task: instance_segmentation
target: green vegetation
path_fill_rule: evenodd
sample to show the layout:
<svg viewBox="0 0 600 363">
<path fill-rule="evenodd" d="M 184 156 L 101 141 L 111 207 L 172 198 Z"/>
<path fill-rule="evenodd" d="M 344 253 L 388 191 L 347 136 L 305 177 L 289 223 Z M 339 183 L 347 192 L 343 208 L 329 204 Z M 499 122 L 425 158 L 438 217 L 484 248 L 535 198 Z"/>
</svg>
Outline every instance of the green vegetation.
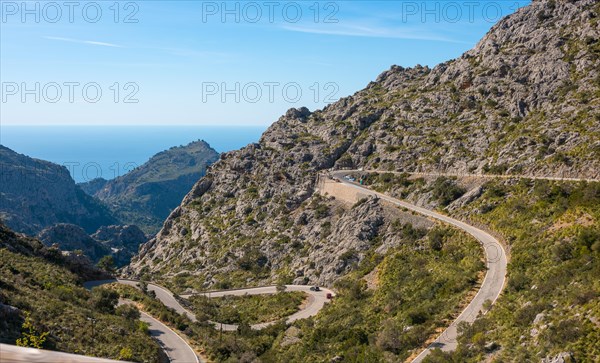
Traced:
<svg viewBox="0 0 600 363">
<path fill-rule="evenodd" d="M 101 258 L 97 264 L 97 267 L 101 269 L 110 273 L 114 273 L 115 269 L 115 265 L 114 258 L 112 255 L 106 255 Z"/>
<path fill-rule="evenodd" d="M 462 196 L 466 191 L 465 189 L 457 185 L 454 180 L 444 177 L 440 177 L 435 180 L 432 187 L 432 194 L 434 198 L 440 205 L 445 207 L 455 200 Z"/>
<path fill-rule="evenodd" d="M 219 298 L 209 298 L 201 296 L 196 296 L 191 298 L 192 308 L 195 313 L 201 312 L 209 315 L 211 320 L 229 324 L 238 324 L 243 323 L 252 325 L 253 324 L 269 322 L 284 318 L 298 311 L 301 304 L 306 297 L 304 293 L 296 291 L 294 292 L 281 292 L 269 295 L 237 296 L 227 296 Z"/>
<path fill-rule="evenodd" d="M 66 268 L 62 263 L 54 262 L 38 256 L 30 256 L 2 247 L 0 251 L 0 303 L 14 307 L 19 310 L 5 310 L 0 323 L 0 342 L 114 359 L 123 359 L 123 352 L 128 352 L 128 359 L 139 362 L 158 362 L 159 348 L 147 331 L 139 329 L 139 322 L 130 308 L 118 307 L 117 313 L 129 309 L 127 315 L 115 314 L 115 306 L 119 296 L 102 289 L 95 289 L 91 292 L 80 286 L 81 278 Z M 14 246 L 19 249 L 27 244 L 27 240 L 19 240 Z M 2 234 L 0 246 L 6 243 L 8 234 Z M 59 256 L 56 261 L 61 261 Z"/>
<path fill-rule="evenodd" d="M 508 285 L 498 302 L 484 318 L 479 318 L 472 327 L 463 327 L 459 350 L 451 354 L 437 352 L 429 358 L 429 362 L 480 362 L 489 353 L 496 351 L 496 361 L 534 361 L 546 356 L 554 356 L 561 352 L 569 352 L 576 362 L 596 361 L 600 355 L 600 348 L 597 343 L 600 339 L 600 280 L 600 183 L 577 183 L 522 180 L 518 181 L 492 181 L 485 184 L 485 194 L 459 212 L 468 218 L 487 225 L 504 235 L 511 248 L 511 258 L 508 274 Z"/>
<path fill-rule="evenodd" d="M 139 226 L 145 233 L 152 234 L 157 233 L 170 212 L 178 206 L 183 198 L 193 186 L 205 173 L 207 167 L 219 158 L 219 154 L 203 141 L 196 141 L 187 145 L 170 148 L 155 155 L 145 163 L 132 169 L 126 174 L 111 180 L 96 179 L 80 185 L 82 189 L 109 205 L 115 215 L 125 224 L 133 224 Z"/>
<path fill-rule="evenodd" d="M 221 299 L 193 298 L 191 304 L 200 323 L 194 324 L 188 321 L 180 328 L 195 342 L 204 344 L 203 349 L 211 359 L 221 362 L 252 361 L 257 358 L 262 362 L 301 361 L 328 361 L 338 355 L 350 362 L 398 361 L 407 357 L 410 350 L 420 346 L 441 327 L 446 326 L 468 300 L 468 292 L 474 289 L 484 267 L 481 257 L 481 248 L 473 238 L 457 230 L 439 227 L 427 230 L 396 222 L 391 229 L 402 237 L 403 244 L 385 255 L 370 253 L 354 271 L 335 284 L 339 295 L 315 317 L 294 322 L 291 328 L 281 322 L 260 331 L 250 330 L 250 324 L 288 315 L 297 309 L 303 296 L 284 292 L 269 296 L 252 296 Z M 115 286 L 121 295 L 142 303 L 148 308 L 148 304 L 157 305 L 156 309 L 149 310 L 155 317 L 168 310 L 162 304 L 131 287 Z M 219 332 L 206 322 L 210 320 L 218 320 L 230 323 L 241 323 L 238 332 Z M 368 289 L 365 280 L 367 274 L 375 275 L 378 282 L 375 287 Z"/>
<path fill-rule="evenodd" d="M 38 333 L 31 319 L 31 315 L 29 312 L 25 312 L 25 320 L 22 327 L 23 332 L 21 338 L 16 339 L 16 345 L 23 347 L 30 347 L 39 349 L 43 348 L 46 339 L 49 332 Z"/>
<path fill-rule="evenodd" d="M 600 188 L 598 184 L 549 182 L 525 180 L 500 180 L 485 183 L 482 194 L 464 207 L 452 212 L 457 217 L 488 226 L 505 237 L 511 248 L 508 287 L 491 311 L 472 326 L 462 326 L 461 348 L 451 355 L 440 352 L 431 355 L 429 361 L 481 362 L 487 354 L 495 353 L 500 361 L 530 361 L 568 350 L 580 361 L 591 361 L 600 354 L 592 342 L 599 341 L 598 324 L 600 287 L 594 276 L 598 276 Z M 317 317 L 296 322 L 290 327 L 280 323 L 260 331 L 249 330 L 248 322 L 241 320 L 240 331 L 231 333 L 215 331 L 206 321 L 216 320 L 209 309 L 196 309 L 202 323 L 186 325 L 185 330 L 195 342 L 203 342 L 206 354 L 216 361 L 232 362 L 257 359 L 264 362 L 295 361 L 329 361 L 337 355 L 350 362 L 401 361 L 443 327 L 447 326 L 468 300 L 482 274 L 481 249 L 473 239 L 455 230 L 438 227 L 428 231 L 395 221 L 389 230 L 402 238 L 403 244 L 383 256 L 371 251 L 353 271 L 334 285 L 339 294 Z M 465 192 L 458 180 L 443 178 L 430 182 L 392 173 L 366 176 L 366 183 L 381 191 L 416 198 L 427 195 L 434 205 L 444 206 Z M 354 261 L 354 250 L 339 257 Z M 376 283 L 374 288 L 365 282 L 368 274 Z M 235 275 L 230 281 L 242 280 L 246 275 Z M 321 202 L 309 206 L 316 213 Z M 282 243 L 293 243 L 293 237 L 287 237 Z M 183 277 L 188 284 L 194 276 Z M 328 214 L 335 214 L 335 208 L 330 208 Z"/>
<path fill-rule="evenodd" d="M 443 208 L 447 206 L 451 203 L 465 194 L 467 190 L 457 183 L 457 177 L 450 178 L 443 176 L 438 177 L 431 182 L 427 182 L 424 178 L 410 178 L 410 175 L 406 173 L 402 174 L 392 173 L 375 173 L 366 175 L 364 179 L 364 184 L 370 188 L 379 192 L 386 193 L 391 193 L 399 198 L 404 199 L 412 195 L 430 193 L 433 201 Z"/>
<path fill-rule="evenodd" d="M 272 345 L 279 334 L 286 328 L 283 322 L 275 324 L 260 331 L 251 330 L 248 324 L 241 324 L 238 332 L 219 332 L 208 321 L 211 317 L 202 311 L 196 311 L 198 322 L 194 323 L 186 317 L 163 305 L 159 300 L 155 299 L 149 291 L 145 292 L 134 287 L 117 284 L 108 285 L 108 288 L 118 292 L 121 296 L 134 301 L 142 306 L 144 310 L 183 335 L 188 337 L 193 346 L 202 351 L 215 362 L 238 362 L 237 357 L 244 358 L 240 361 L 253 361 L 245 359 L 262 355 Z"/>
<path fill-rule="evenodd" d="M 404 198 L 410 193 L 416 190 L 419 190 L 426 184 L 423 178 L 419 178 L 415 179 L 411 178 L 409 174 L 405 173 L 401 174 L 393 173 L 372 173 L 365 176 L 363 180 L 364 184 L 379 192 L 386 192 L 393 188 L 400 190 L 399 195 L 400 198 Z"/>
<path fill-rule="evenodd" d="M 594 361 L 600 354 L 596 341 L 600 341 L 600 284 L 597 278 L 600 274 L 598 261 L 600 250 L 600 183 L 580 183 L 521 179 L 517 180 L 495 180 L 484 183 L 482 195 L 452 214 L 462 219 L 486 226 L 502 235 L 509 245 L 511 256 L 508 273 L 508 285 L 493 309 L 471 327 L 464 326 L 459 349 L 453 354 L 437 352 L 427 359 L 432 362 L 481 362 L 487 354 L 495 353 L 497 361 L 530 361 L 564 352 L 571 352 L 575 361 Z M 428 196 L 441 207 L 459 194 L 444 190 L 444 188 L 454 189 L 438 179 L 419 188 L 386 174 L 368 176 L 375 189 L 385 192 L 417 199 L 433 190 Z M 430 248 L 435 249 L 439 244 L 430 232 Z M 448 199 L 439 197 L 445 195 L 453 197 Z"/>
<path fill-rule="evenodd" d="M 303 320 L 293 324 L 300 329 L 299 341 L 293 344 L 277 344 L 265 357 L 265 361 L 328 361 L 338 355 L 348 362 L 402 361 L 409 355 L 409 351 L 422 345 L 440 327 L 446 326 L 466 300 L 467 292 L 475 287 L 478 277 L 484 266 L 480 259 L 481 249 L 475 240 L 459 231 L 443 228 L 434 228 L 429 233 L 403 226 L 398 229 L 410 236 L 402 246 L 388 253 L 382 258 L 366 258 L 356 271 L 336 282 L 335 286 L 339 294 L 332 304 L 328 304 L 316 319 Z M 376 268 L 378 285 L 375 289 L 368 289 L 363 276 Z M 429 248 L 430 239 L 439 239 L 439 248 Z"/>
<path fill-rule="evenodd" d="M 336 356 L 342 356 L 349 362 L 399 361 L 408 356 L 411 350 L 418 348 L 439 329 L 448 325 L 469 300 L 469 291 L 474 291 L 484 268 L 481 248 L 473 238 L 455 229 L 438 227 L 428 230 L 397 221 L 391 224 L 390 233 L 396 234 L 403 240 L 399 247 L 387 251 L 385 255 L 369 251 L 361 263 L 356 265 L 353 271 L 335 285 L 338 295 L 315 317 L 295 322 L 290 326 L 281 321 L 260 331 L 250 329 L 250 324 L 267 321 L 288 315 L 297 309 L 303 296 L 284 292 L 269 296 L 242 297 L 221 299 L 193 298 L 189 307 L 197 315 L 198 323 L 194 323 L 172 311 L 150 296 L 135 288 L 120 285 L 112 287 L 122 296 L 140 303 L 146 311 L 187 335 L 210 359 L 220 362 L 250 362 L 257 358 L 260 362 L 303 361 L 329 361 Z M 239 324 L 238 332 L 222 332 L 215 329 L 208 320 Z M 367 274 L 377 282 L 367 289 Z M 359 251 L 351 251 L 344 258 L 352 259 Z M 183 276 L 181 280 L 188 284 L 194 278 Z"/>
<path fill-rule="evenodd" d="M 139 304 L 142 306 L 142 310 L 159 320 L 173 328 L 180 331 L 186 331 L 192 323 L 188 318 L 178 313 L 174 310 L 165 306 L 163 303 L 156 299 L 153 291 L 145 290 L 144 286 L 140 286 L 144 291 L 132 286 L 131 286 L 116 283 L 104 286 L 104 290 L 112 292 L 125 299 L 127 299 Z M 123 309 L 117 310 L 117 314 L 124 316 L 131 315 L 130 311 Z"/>
</svg>

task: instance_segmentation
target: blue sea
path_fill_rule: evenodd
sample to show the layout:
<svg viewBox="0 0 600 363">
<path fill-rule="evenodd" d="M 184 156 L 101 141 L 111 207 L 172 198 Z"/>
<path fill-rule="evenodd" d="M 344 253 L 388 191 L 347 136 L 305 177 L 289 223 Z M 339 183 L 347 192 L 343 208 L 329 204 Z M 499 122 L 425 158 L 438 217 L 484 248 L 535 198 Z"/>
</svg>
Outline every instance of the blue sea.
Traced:
<svg viewBox="0 0 600 363">
<path fill-rule="evenodd" d="M 110 179 L 124 174 L 133 168 L 142 164 L 155 154 L 174 146 L 184 145 L 200 139 L 204 140 L 220 153 L 238 149 L 252 142 L 257 142 L 267 126 L 153 126 L 0 126 L 0 144 L 1 144 L 21 154 L 67 166 L 76 182 L 84 182 L 99 177 Z"/>
</svg>

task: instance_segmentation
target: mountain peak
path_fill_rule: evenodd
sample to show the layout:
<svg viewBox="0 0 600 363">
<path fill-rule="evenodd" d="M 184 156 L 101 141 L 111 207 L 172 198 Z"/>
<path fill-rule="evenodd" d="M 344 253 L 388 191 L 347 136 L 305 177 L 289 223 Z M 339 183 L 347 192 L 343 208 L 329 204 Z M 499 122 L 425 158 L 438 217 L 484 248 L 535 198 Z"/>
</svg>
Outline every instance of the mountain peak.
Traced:
<svg viewBox="0 0 600 363">
<path fill-rule="evenodd" d="M 393 66 L 362 90 L 314 112 L 303 109 L 291 109 L 264 133 L 259 143 L 224 155 L 196 185 L 164 225 L 160 234 L 142 249 L 139 258 L 132 263 L 130 273 L 145 271 L 177 274 L 183 266 L 192 266 L 185 271 L 209 280 L 237 269 L 231 264 L 252 248 L 268 257 L 271 267 L 270 276 L 248 276 L 265 280 L 256 283 L 267 283 L 284 271 L 293 271 L 304 265 L 303 258 L 287 246 L 277 250 L 277 236 L 285 235 L 306 247 L 305 255 L 325 272 L 330 269 L 317 248 L 334 248 L 335 234 L 323 242 L 314 231 L 323 222 L 289 223 L 288 216 L 312 215 L 310 205 L 323 203 L 314 193 L 317 173 L 330 168 L 355 168 L 412 171 L 443 171 L 457 173 L 510 173 L 598 177 L 600 167 L 599 62 L 598 3 L 592 0 L 550 2 L 535 2 L 500 21 L 474 48 L 458 58 L 430 68 L 421 66 L 409 68 Z M 323 283 L 336 274 L 317 274 L 315 270 L 304 275 L 310 282 Z M 227 242 L 220 243 L 221 235 L 228 235 Z"/>
<path fill-rule="evenodd" d="M 124 175 L 108 181 L 97 180 L 88 182 L 83 186 L 86 191 L 111 206 L 123 222 L 140 226 L 146 233 L 153 234 L 157 232 L 161 224 L 171 211 L 179 205 L 185 195 L 204 174 L 208 166 L 218 160 L 219 155 L 205 140 L 198 140 L 185 145 L 172 147 L 153 156 L 145 163 Z"/>
</svg>

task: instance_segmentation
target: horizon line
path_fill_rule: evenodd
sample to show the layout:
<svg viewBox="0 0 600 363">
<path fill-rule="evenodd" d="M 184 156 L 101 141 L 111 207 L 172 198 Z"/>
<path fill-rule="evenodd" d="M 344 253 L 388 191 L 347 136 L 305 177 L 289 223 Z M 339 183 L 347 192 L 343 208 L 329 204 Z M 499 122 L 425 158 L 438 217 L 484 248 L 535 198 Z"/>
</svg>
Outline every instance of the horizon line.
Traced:
<svg viewBox="0 0 600 363">
<path fill-rule="evenodd" d="M 134 127 L 132 126 L 141 127 L 211 127 L 268 127 L 272 125 L 272 124 L 4 124 L 0 123 L 0 127 L 38 127 L 43 126 L 48 127 L 55 126 L 90 127 Z"/>
</svg>

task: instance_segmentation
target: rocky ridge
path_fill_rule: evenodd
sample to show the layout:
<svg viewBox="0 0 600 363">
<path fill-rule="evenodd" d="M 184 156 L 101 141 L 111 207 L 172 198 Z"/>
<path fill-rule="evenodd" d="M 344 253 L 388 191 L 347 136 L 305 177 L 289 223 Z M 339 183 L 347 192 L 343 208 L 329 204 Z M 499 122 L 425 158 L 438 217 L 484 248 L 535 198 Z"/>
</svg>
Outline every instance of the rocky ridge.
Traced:
<svg viewBox="0 0 600 363">
<path fill-rule="evenodd" d="M 34 235 L 49 226 L 59 223 L 69 223 L 78 225 L 90 233 L 97 230 L 99 226 L 117 224 L 118 220 L 114 217 L 108 209 L 86 194 L 75 184 L 66 168 L 56 164 L 19 154 L 8 148 L 0 145 L 0 218 L 7 225 L 16 231 Z"/>
<path fill-rule="evenodd" d="M 94 266 L 89 259 L 84 256 L 74 254 L 62 251 L 54 246 L 46 246 L 38 239 L 26 236 L 25 234 L 16 233 L 0 222 L 0 248 L 8 250 L 10 252 L 32 257 L 39 257 L 52 264 L 63 266 L 79 276 L 82 281 L 110 278 L 110 275 Z"/>
<path fill-rule="evenodd" d="M 90 235 L 80 227 L 75 225 L 62 223 L 46 228 L 39 233 L 37 237 L 41 241 L 48 247 L 56 246 L 63 251 L 73 252 L 83 254 L 95 262 L 108 255 L 112 255 L 117 266 L 122 266 L 128 264 L 131 258 L 138 250 L 139 246 L 149 239 L 137 226 L 131 225 L 118 225 L 104 226 L 98 229 L 94 234 Z"/>
<path fill-rule="evenodd" d="M 147 233 L 154 234 L 159 230 L 162 223 L 168 216 L 170 212 L 178 206 L 194 184 L 203 176 L 208 165 L 212 164 L 219 158 L 219 154 L 204 141 L 196 141 L 184 146 L 173 147 L 155 155 L 142 165 L 124 175 L 108 181 L 103 179 L 96 179 L 80 185 L 85 192 L 106 203 L 124 223 L 137 225 Z"/>
<path fill-rule="evenodd" d="M 596 177 L 600 168 L 600 37 L 598 24 L 600 5 L 591 0 L 569 1 L 535 1 L 500 21 L 473 49 L 457 59 L 430 68 L 419 66 L 410 69 L 394 66 L 361 91 L 315 112 L 303 108 L 290 110 L 265 132 L 258 143 L 222 155 L 171 214 L 156 237 L 143 246 L 127 271 L 132 276 L 148 275 L 168 280 L 176 279 L 176 284 L 204 288 L 225 283 L 239 285 L 291 280 L 329 284 L 372 251 L 394 240 L 394 235 L 386 234 L 393 221 L 381 217 L 381 204 L 372 199 L 351 208 L 314 194 L 317 173 L 332 168 L 358 168 L 386 170 L 504 173 Z"/>
</svg>

